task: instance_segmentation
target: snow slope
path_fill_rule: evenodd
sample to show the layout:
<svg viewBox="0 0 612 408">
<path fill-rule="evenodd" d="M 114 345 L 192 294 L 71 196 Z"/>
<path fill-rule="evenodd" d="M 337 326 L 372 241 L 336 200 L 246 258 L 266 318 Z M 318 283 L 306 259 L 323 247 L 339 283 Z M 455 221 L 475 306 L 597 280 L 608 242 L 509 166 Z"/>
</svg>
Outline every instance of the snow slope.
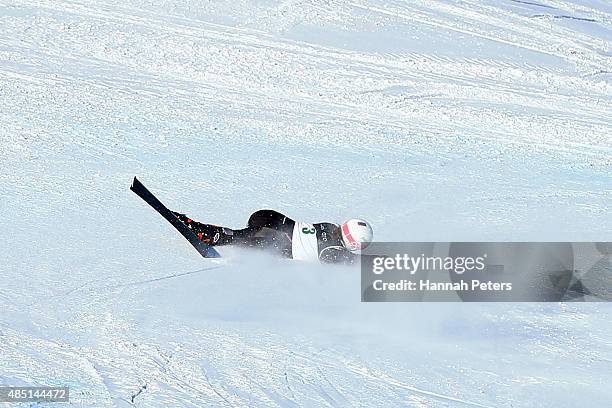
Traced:
<svg viewBox="0 0 612 408">
<path fill-rule="evenodd" d="M 203 261 L 168 224 L 127 189 L 135 174 L 169 206 L 199 219 L 230 226 L 243 225 L 251 211 L 269 206 L 304 221 L 338 221 L 353 215 L 371 220 L 379 240 L 610 240 L 612 184 L 612 5 L 604 0 L 488 1 L 219 1 L 213 2 L 144 0 L 126 1 L 0 1 L 0 207 L 7 216 L 0 221 L 5 237 L 0 243 L 0 385 L 70 385 L 73 406 L 426 406 L 547 407 L 606 406 L 612 397 L 611 308 L 605 304 L 360 304 L 357 269 L 303 265 L 259 255 Z"/>
</svg>

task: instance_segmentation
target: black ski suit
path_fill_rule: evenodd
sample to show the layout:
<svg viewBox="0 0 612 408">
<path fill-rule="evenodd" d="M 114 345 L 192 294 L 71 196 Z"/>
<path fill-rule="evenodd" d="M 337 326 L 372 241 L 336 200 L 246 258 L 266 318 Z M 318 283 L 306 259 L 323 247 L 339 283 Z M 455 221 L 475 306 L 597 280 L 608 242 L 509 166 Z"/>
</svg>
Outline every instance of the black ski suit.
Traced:
<svg viewBox="0 0 612 408">
<path fill-rule="evenodd" d="M 182 214 L 174 212 L 175 215 L 197 235 L 199 239 L 213 246 L 233 245 L 241 247 L 268 249 L 284 257 L 308 260 L 317 260 L 327 263 L 343 263 L 350 264 L 355 263 L 360 256 L 351 252 L 343 245 L 339 226 L 332 223 L 322 223 L 308 224 L 297 222 L 286 216 L 274 210 L 258 210 L 249 217 L 246 229 L 232 229 L 209 224 L 199 223 Z"/>
</svg>

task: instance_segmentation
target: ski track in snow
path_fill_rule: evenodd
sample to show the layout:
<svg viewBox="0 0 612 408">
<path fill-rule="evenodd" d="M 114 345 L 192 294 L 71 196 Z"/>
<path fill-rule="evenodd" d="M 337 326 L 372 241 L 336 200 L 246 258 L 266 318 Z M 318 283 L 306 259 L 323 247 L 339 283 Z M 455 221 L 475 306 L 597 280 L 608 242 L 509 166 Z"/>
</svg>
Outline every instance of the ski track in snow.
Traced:
<svg viewBox="0 0 612 408">
<path fill-rule="evenodd" d="M 602 1 L 334 1 L 232 2 L 0 0 L 0 206 L 10 216 L 2 220 L 4 261 L 0 269 L 0 385 L 69 385 L 74 406 L 285 406 L 543 407 L 604 406 L 611 400 L 612 345 L 609 326 L 610 308 L 605 304 L 506 305 L 360 304 L 358 274 L 349 268 L 314 267 L 257 257 L 251 261 L 202 261 L 172 228 L 128 191 L 131 178 L 137 174 L 168 206 L 200 219 L 230 226 L 242 225 L 251 211 L 270 206 L 305 221 L 337 220 L 358 215 L 372 221 L 379 240 L 610 240 L 612 187 L 612 6 Z"/>
</svg>

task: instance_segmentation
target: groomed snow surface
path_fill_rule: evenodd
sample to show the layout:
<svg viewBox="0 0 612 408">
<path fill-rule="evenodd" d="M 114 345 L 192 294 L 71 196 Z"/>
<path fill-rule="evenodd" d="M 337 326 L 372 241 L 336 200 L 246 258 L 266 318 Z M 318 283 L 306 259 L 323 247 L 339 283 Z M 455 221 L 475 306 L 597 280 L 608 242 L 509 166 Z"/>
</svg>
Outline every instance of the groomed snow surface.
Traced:
<svg viewBox="0 0 612 408">
<path fill-rule="evenodd" d="M 309 265 L 253 254 L 223 252 L 224 260 L 203 260 L 171 226 L 127 189 L 135 174 L 170 207 L 204 221 L 240 228 L 255 209 L 273 208 L 307 222 L 336 221 L 356 215 L 372 221 L 377 240 L 456 241 L 474 240 L 609 241 L 612 224 L 612 5 L 606 0 L 323 1 L 33 0 L 0 1 L 0 206 L 2 210 L 0 252 L 0 385 L 70 385 L 72 406 L 94 407 L 317 406 L 506 407 L 607 407 L 612 399 L 612 309 L 605 303 L 531 304 L 360 304 L 358 268 Z"/>
</svg>

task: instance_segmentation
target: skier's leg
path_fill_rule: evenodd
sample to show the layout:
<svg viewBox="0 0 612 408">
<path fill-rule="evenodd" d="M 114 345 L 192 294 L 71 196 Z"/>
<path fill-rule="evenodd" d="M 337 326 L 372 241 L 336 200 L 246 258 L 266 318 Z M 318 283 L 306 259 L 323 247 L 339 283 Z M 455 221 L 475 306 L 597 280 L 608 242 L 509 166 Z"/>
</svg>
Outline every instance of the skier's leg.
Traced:
<svg viewBox="0 0 612 408">
<path fill-rule="evenodd" d="M 259 210 L 251 215 L 248 221 L 248 228 L 268 228 L 292 235 L 293 228 L 295 224 L 295 221 L 276 211 L 272 210 Z"/>
<path fill-rule="evenodd" d="M 247 228 L 235 230 L 210 224 L 206 224 L 195 221 L 183 214 L 174 211 L 173 214 L 193 231 L 197 235 L 199 239 L 207 243 L 212 246 L 233 245 L 244 247 L 259 248 L 269 248 L 278 250 L 282 255 L 290 257 L 291 239 L 292 230 L 295 222 L 282 214 L 272 210 L 261 210 L 252 214 L 249 219 Z M 284 236 L 279 241 L 278 232 Z"/>
<path fill-rule="evenodd" d="M 250 240 L 261 240 L 257 246 L 270 249 L 285 257 L 291 257 L 292 235 L 295 221 L 276 211 L 272 210 L 258 210 L 249 217 L 247 229 L 239 230 L 234 231 L 240 234 L 245 233 L 251 236 Z"/>
<path fill-rule="evenodd" d="M 291 236 L 295 222 L 291 219 L 276 211 L 272 210 L 259 210 L 252 214 L 249 219 L 246 228 L 232 230 L 232 234 L 234 243 L 243 242 L 261 242 L 256 245 L 243 245 L 246 246 L 260 246 L 266 240 L 252 240 L 256 237 L 263 237 L 267 235 L 276 235 L 272 233 L 276 231 L 290 235 Z"/>
</svg>

